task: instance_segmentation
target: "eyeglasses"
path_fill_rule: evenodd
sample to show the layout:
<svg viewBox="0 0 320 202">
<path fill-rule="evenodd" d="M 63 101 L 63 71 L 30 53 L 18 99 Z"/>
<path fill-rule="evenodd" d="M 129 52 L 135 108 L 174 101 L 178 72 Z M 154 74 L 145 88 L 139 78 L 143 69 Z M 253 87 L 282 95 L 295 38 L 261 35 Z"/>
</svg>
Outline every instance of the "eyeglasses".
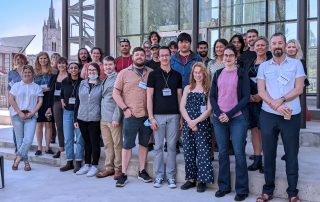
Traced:
<svg viewBox="0 0 320 202">
<path fill-rule="evenodd" d="M 94 71 L 98 71 L 95 69 L 88 69 L 88 71 L 93 72 Z"/>
<path fill-rule="evenodd" d="M 225 54 L 222 56 L 228 58 L 235 57 L 235 54 L 231 54 L 227 55 L 229 54 Z"/>
</svg>

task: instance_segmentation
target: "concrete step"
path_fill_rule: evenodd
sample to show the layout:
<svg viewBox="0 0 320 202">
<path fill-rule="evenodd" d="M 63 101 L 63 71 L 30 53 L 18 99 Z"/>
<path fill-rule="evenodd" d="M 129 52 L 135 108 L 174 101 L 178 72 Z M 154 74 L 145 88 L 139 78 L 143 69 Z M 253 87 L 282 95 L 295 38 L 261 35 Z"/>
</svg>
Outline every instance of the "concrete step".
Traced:
<svg viewBox="0 0 320 202">
<path fill-rule="evenodd" d="M 309 201 L 319 201 L 320 195 L 320 177 L 318 173 L 320 169 L 320 162 L 317 161 L 320 150 L 319 148 L 303 147 L 300 150 L 299 163 L 300 161 L 299 182 L 298 187 L 300 191 L 299 195 L 302 200 Z M 278 156 L 277 165 L 275 197 L 283 198 L 287 198 L 286 192 L 287 184 L 285 172 L 285 162 L 280 160 L 283 153 L 283 147 L 280 145 L 278 149 Z M 29 152 L 29 158 L 30 162 L 35 163 L 44 164 L 57 167 L 57 172 L 59 167 L 65 165 L 66 160 L 65 152 L 62 152 L 61 157 L 57 159 L 52 158 L 52 155 L 43 154 L 42 156 L 35 156 L 34 153 L 37 147 L 34 144 Z M 249 185 L 251 194 L 256 195 L 260 194 L 264 183 L 264 175 L 257 172 L 249 172 Z M 6 142 L 0 142 L 0 155 L 3 155 L 7 159 L 13 160 L 15 156 L 13 144 Z M 177 173 L 176 178 L 177 182 L 182 183 L 184 182 L 185 172 L 185 167 L 183 155 L 182 153 L 177 155 Z M 138 151 L 136 147 L 133 151 L 133 155 L 129 165 L 128 174 L 131 176 L 137 176 L 139 167 L 138 156 L 137 157 Z M 146 167 L 147 172 L 153 177 L 153 163 L 154 153 L 149 151 Z M 219 166 L 217 161 L 213 162 L 215 177 L 215 183 L 208 186 L 217 190 L 217 179 Z M 235 169 L 234 156 L 230 156 L 231 167 L 231 177 L 233 186 L 234 186 L 235 174 Z M 104 167 L 105 154 L 102 147 L 101 150 L 101 155 L 98 168 L 103 171 Z M 247 154 L 252 154 L 252 148 L 248 145 Z M 58 146 L 53 146 L 54 151 L 58 149 Z M 253 161 L 247 160 L 248 166 Z M 215 156 L 216 160 L 218 156 L 216 152 Z"/>
</svg>

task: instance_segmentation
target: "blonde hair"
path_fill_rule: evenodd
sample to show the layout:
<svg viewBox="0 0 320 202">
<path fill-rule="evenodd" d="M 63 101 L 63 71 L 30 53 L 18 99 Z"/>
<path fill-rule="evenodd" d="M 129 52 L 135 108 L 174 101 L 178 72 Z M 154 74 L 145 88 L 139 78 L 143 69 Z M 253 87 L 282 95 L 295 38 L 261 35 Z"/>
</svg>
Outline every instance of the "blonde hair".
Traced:
<svg viewBox="0 0 320 202">
<path fill-rule="evenodd" d="M 27 66 L 28 62 L 27 58 L 24 54 L 20 53 L 18 53 L 14 55 L 13 62 L 13 66 L 15 70 L 16 66 L 16 60 L 19 58 L 23 60 L 25 66 L 26 64 Z"/>
<path fill-rule="evenodd" d="M 294 39 L 290 39 L 287 43 L 287 45 L 290 43 L 294 43 L 296 47 L 297 51 L 296 56 L 295 54 L 295 59 L 297 59 L 301 60 L 303 57 L 303 52 L 301 48 L 300 42 L 298 40 Z"/>
<path fill-rule="evenodd" d="M 41 66 L 39 62 L 39 58 L 44 55 L 47 57 L 48 61 L 47 65 L 46 65 L 48 69 L 48 74 L 51 74 L 52 72 L 51 63 L 50 58 L 47 52 L 41 52 L 37 55 L 35 63 L 35 73 L 36 75 L 40 75 L 44 74 L 42 72 Z"/>
<path fill-rule="evenodd" d="M 210 78 L 208 70 L 202 62 L 196 62 L 193 66 L 190 75 L 190 91 L 192 91 L 196 86 L 196 82 L 193 75 L 194 71 L 196 67 L 200 67 L 201 68 L 201 72 L 203 75 L 202 86 L 206 95 L 208 95 L 208 94 L 210 90 Z"/>
</svg>

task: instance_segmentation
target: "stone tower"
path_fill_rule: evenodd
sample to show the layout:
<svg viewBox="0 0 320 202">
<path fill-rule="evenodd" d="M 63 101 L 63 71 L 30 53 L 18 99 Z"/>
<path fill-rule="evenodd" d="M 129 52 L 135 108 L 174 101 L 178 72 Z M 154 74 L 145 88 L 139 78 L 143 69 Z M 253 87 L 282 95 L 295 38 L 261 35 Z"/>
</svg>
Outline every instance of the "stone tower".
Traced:
<svg viewBox="0 0 320 202">
<path fill-rule="evenodd" d="M 42 47 L 43 51 L 50 52 L 56 52 L 61 53 L 61 29 L 59 21 L 56 23 L 55 19 L 55 15 L 53 5 L 52 0 L 51 1 L 51 5 L 49 9 L 49 16 L 48 20 L 44 22 L 43 31 L 43 43 Z"/>
</svg>

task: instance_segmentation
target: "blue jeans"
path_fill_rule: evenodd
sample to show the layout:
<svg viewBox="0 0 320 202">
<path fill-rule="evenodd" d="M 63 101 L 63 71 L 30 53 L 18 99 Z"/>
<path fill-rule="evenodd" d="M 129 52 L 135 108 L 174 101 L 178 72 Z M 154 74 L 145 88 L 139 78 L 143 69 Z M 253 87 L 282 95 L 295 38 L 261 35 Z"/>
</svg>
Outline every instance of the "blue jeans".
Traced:
<svg viewBox="0 0 320 202">
<path fill-rule="evenodd" d="M 248 179 L 248 175 L 246 159 L 245 148 L 247 132 L 248 123 L 244 116 L 240 115 L 230 120 L 226 123 L 221 123 L 217 117 L 214 117 L 213 121 L 215 133 L 219 151 L 219 171 L 218 182 L 219 190 L 226 191 L 231 191 L 230 166 L 230 161 L 228 152 L 228 148 L 230 137 L 231 137 L 233 149 L 234 149 L 236 166 L 235 171 L 236 172 L 235 189 L 237 194 L 249 194 Z"/>
<path fill-rule="evenodd" d="M 81 161 L 83 160 L 84 152 L 84 141 L 81 135 L 80 129 L 78 128 L 74 128 L 74 111 L 70 111 L 65 109 L 63 111 L 63 130 L 65 142 L 65 148 L 67 161 L 72 161 L 74 158 L 74 139 L 76 135 L 76 151 L 75 160 L 77 161 Z"/>
<path fill-rule="evenodd" d="M 21 156 L 22 160 L 27 161 L 28 159 L 28 151 L 33 141 L 34 135 L 35 135 L 36 123 L 36 116 L 34 116 L 30 119 L 26 119 L 24 120 L 20 119 L 18 115 L 15 115 L 11 117 L 15 135 L 17 148 L 17 156 Z"/>
</svg>

